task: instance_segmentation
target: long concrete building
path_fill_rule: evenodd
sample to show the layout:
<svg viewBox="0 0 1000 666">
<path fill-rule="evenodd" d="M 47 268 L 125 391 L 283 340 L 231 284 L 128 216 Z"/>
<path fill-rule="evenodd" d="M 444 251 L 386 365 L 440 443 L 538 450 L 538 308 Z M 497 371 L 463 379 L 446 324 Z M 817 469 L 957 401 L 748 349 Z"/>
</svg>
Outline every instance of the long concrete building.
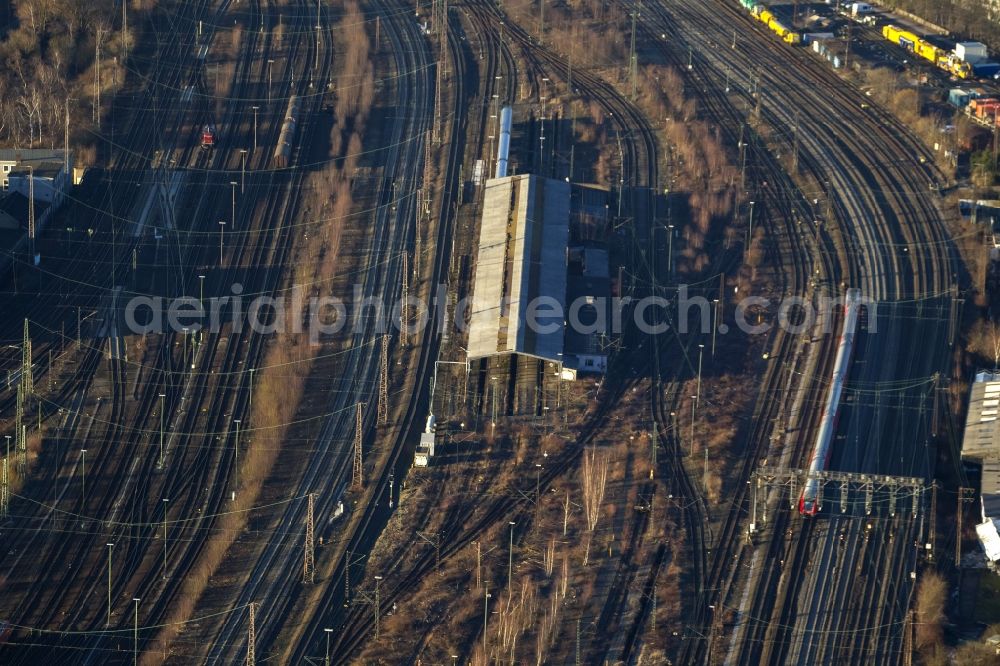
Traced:
<svg viewBox="0 0 1000 666">
<path fill-rule="evenodd" d="M 981 522 L 975 528 L 987 561 L 994 565 L 1000 561 L 1000 534 L 997 529 L 1000 522 L 1000 417 L 1000 372 L 981 371 L 977 374 L 971 387 L 969 405 L 963 437 L 961 455 L 963 462 L 979 465 L 980 474 L 980 502 Z"/>
<path fill-rule="evenodd" d="M 527 174 L 486 180 L 472 304 L 469 318 L 468 359 L 475 360 L 504 355 L 521 355 L 557 363 L 564 378 L 574 378 L 577 371 L 601 373 L 606 370 L 607 354 L 603 347 L 604 331 L 567 330 L 567 320 L 587 309 L 581 318 L 591 321 L 597 319 L 596 309 L 609 307 L 608 254 L 603 242 L 606 220 L 606 192 L 597 188 L 572 185 L 568 182 Z"/>
<path fill-rule="evenodd" d="M 564 335 L 563 317 L 544 318 L 544 308 L 556 307 L 561 314 L 565 309 L 567 276 L 566 259 L 569 224 L 570 184 L 529 174 L 488 180 L 486 184 L 469 332 L 468 353 L 470 360 L 510 353 L 526 355 L 555 362 L 562 362 Z M 533 319 L 542 322 L 545 326 L 529 326 L 529 306 Z"/>
</svg>

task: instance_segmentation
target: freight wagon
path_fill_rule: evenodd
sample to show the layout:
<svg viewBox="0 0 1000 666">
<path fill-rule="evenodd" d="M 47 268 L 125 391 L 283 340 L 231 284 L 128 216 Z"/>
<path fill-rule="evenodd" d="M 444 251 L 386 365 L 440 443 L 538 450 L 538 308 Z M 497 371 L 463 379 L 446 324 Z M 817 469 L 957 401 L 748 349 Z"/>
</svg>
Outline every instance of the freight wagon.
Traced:
<svg viewBox="0 0 1000 666">
<path fill-rule="evenodd" d="M 775 18 L 772 18 L 767 24 L 770 29 L 787 43 L 792 44 L 798 44 L 802 42 L 801 34 L 788 28 Z"/>
<path fill-rule="evenodd" d="M 939 68 L 960 79 L 966 79 L 973 76 L 972 66 L 954 54 L 934 45 L 911 32 L 890 24 L 883 26 L 882 33 L 887 40 L 902 47 Z"/>
<path fill-rule="evenodd" d="M 911 32 L 899 28 L 891 24 L 888 24 L 882 27 L 882 35 L 889 41 L 901 46 L 908 51 L 914 51 L 916 44 L 920 39 L 918 36 Z"/>
</svg>

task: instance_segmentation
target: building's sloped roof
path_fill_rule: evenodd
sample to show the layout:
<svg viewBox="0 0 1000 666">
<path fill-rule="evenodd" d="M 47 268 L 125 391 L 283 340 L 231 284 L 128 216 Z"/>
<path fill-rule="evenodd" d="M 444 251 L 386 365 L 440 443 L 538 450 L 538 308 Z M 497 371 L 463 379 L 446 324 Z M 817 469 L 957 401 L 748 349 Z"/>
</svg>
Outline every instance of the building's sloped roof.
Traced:
<svg viewBox="0 0 1000 666">
<path fill-rule="evenodd" d="M 64 158 L 64 151 L 61 149 L 21 149 L 7 148 L 5 149 L 0 149 L 0 162 L 55 162 L 62 163 Z"/>
<path fill-rule="evenodd" d="M 468 355 L 471 360 L 509 352 L 557 361 L 562 359 L 567 275 L 566 270 L 566 252 L 569 224 L 570 184 L 529 174 L 488 180 L 486 186 L 470 321 Z M 558 308 L 560 316 L 548 317 L 554 306 Z M 538 321 L 543 326 L 529 326 L 529 319 Z"/>
<path fill-rule="evenodd" d="M 980 372 L 976 377 L 970 392 L 970 400 L 962 446 L 962 458 L 980 462 L 990 458 L 1000 459 L 1000 404 L 1000 373 Z"/>
</svg>

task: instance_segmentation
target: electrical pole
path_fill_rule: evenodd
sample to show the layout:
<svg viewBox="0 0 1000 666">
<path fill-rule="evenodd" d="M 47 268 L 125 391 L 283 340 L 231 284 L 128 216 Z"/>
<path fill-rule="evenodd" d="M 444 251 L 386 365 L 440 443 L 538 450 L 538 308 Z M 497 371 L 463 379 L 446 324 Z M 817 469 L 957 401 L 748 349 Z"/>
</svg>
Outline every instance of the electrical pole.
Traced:
<svg viewBox="0 0 1000 666">
<path fill-rule="evenodd" d="M 19 473 L 23 475 L 26 470 L 27 457 L 26 446 L 26 426 L 24 422 L 24 414 L 29 398 L 33 393 L 32 355 L 29 325 L 29 321 L 26 317 L 23 328 L 21 377 L 18 388 L 16 418 L 16 431 L 15 436 L 19 438 L 17 445 L 18 455 L 18 465 Z"/>
<path fill-rule="evenodd" d="M 575 666 L 580 666 L 581 662 L 581 619 L 577 618 L 576 624 L 575 641 L 575 661 L 574 659 Z"/>
<path fill-rule="evenodd" d="M 716 347 L 717 330 L 719 325 L 720 311 L 720 299 L 714 299 L 714 319 L 712 329 L 711 356 L 714 358 Z"/>
<path fill-rule="evenodd" d="M 484 589 L 484 607 L 482 641 L 483 639 L 483 652 L 488 658 L 487 645 L 487 638 L 488 640 L 487 631 L 489 610 L 488 607 L 488 603 L 491 596 L 488 591 L 488 582 L 486 582 Z"/>
<path fill-rule="evenodd" d="M 356 406 L 355 436 L 354 441 L 353 485 L 359 489 L 363 486 L 363 441 L 362 437 L 363 419 L 363 403 L 358 402 Z"/>
<path fill-rule="evenodd" d="M 380 359 L 379 394 L 378 403 L 378 422 L 383 425 L 387 423 L 388 417 L 388 400 L 387 395 L 388 373 L 388 356 L 389 334 L 387 333 L 382 336 Z"/>
<path fill-rule="evenodd" d="M 956 568 L 960 568 L 961 552 L 962 547 L 963 525 L 964 502 L 967 501 L 966 492 L 972 490 L 964 487 L 959 487 L 957 499 L 957 525 L 955 549 L 955 564 Z"/>
<path fill-rule="evenodd" d="M 345 588 L 344 592 L 345 606 L 349 603 L 351 598 L 350 591 L 350 578 L 351 556 L 352 554 L 350 548 L 346 552 L 344 562 L 344 580 Z"/>
<path fill-rule="evenodd" d="M 236 226 L 235 223 L 236 222 L 235 215 L 235 196 L 236 186 L 239 184 L 234 180 L 230 181 L 231 189 L 231 229 L 235 231 Z M 245 152 L 240 151 L 242 155 L 245 155 Z M 241 186 L 241 193 L 243 189 Z"/>
<path fill-rule="evenodd" d="M 709 454 L 707 442 L 704 448 L 704 456 L 703 479 L 703 490 L 707 497 L 708 493 L 708 462 Z"/>
<path fill-rule="evenodd" d="M 690 431 L 689 454 L 693 454 L 694 450 L 695 434 L 696 408 L 696 396 L 691 396 L 692 414 Z"/>
<path fill-rule="evenodd" d="M 246 661 L 246 666 L 255 666 L 255 644 L 256 640 L 255 633 L 255 619 L 257 603 L 251 602 L 249 605 L 249 618 L 248 641 L 248 645 Z"/>
<path fill-rule="evenodd" d="M 112 551 L 114 544 L 112 543 L 107 543 L 108 553 L 108 560 L 107 573 L 108 577 L 107 598 L 107 626 L 110 626 L 111 622 L 112 606 Z"/>
<path fill-rule="evenodd" d="M 81 449 L 81 459 L 82 487 L 82 501 L 81 505 L 84 510 L 86 507 L 86 455 L 87 449 Z"/>
<path fill-rule="evenodd" d="M 93 110 L 93 120 L 100 130 L 100 108 L 101 104 L 100 99 L 100 48 L 102 36 L 102 30 L 98 27 L 95 31 L 95 90 Z"/>
<path fill-rule="evenodd" d="M 637 5 L 633 7 L 632 16 L 629 63 L 631 83 L 631 99 L 635 101 L 637 93 L 637 66 L 636 43 L 636 32 L 638 8 Z"/>
<path fill-rule="evenodd" d="M 7 517 L 9 513 L 9 499 L 8 476 L 9 442 L 9 437 L 8 439 L 8 444 L 7 455 L 4 457 L 2 467 L 2 488 L 0 488 L 0 516 Z"/>
<path fill-rule="evenodd" d="M 409 312 L 408 303 L 409 287 L 408 252 L 402 253 L 402 297 L 400 313 L 400 341 L 403 347 L 408 346 L 408 328 Z"/>
<path fill-rule="evenodd" d="M 798 113 L 796 113 L 795 120 L 793 127 L 792 165 L 792 171 L 797 173 L 798 169 L 799 138 L 798 140 Z"/>
<path fill-rule="evenodd" d="M 234 459 L 234 489 L 239 489 L 239 460 L 240 428 L 241 420 L 239 419 L 234 420 L 235 428 Z"/>
<path fill-rule="evenodd" d="M 135 604 L 134 623 L 134 666 L 137 666 L 138 660 L 138 606 L 141 599 L 134 597 L 133 600 Z"/>
<path fill-rule="evenodd" d="M 254 116 L 253 135 L 253 148 L 255 155 L 258 147 L 258 112 L 260 107 L 255 105 L 252 108 Z"/>
<path fill-rule="evenodd" d="M 929 520 L 929 536 L 928 540 L 929 552 L 929 560 L 934 562 L 935 553 L 936 531 L 936 514 L 937 492 L 937 484 L 935 479 L 931 485 L 931 504 Z"/>
<path fill-rule="evenodd" d="M 698 368 L 696 397 L 696 401 L 700 403 L 701 380 L 702 372 L 702 364 L 703 358 L 704 344 L 699 344 Z"/>
<path fill-rule="evenodd" d="M 163 392 L 159 394 L 160 402 L 160 420 L 159 443 L 160 454 L 159 456 L 158 467 L 162 469 L 164 462 L 164 409 L 165 407 L 164 400 L 166 396 Z"/>
<path fill-rule="evenodd" d="M 540 18 L 539 35 L 539 44 L 544 44 L 545 18 L 544 12 L 545 4 L 545 0 L 539 0 L 539 14 Z"/>
<path fill-rule="evenodd" d="M 303 582 L 313 583 L 315 567 L 314 558 L 314 493 L 308 494 L 307 515 L 307 519 L 304 549 L 303 574 Z"/>
<path fill-rule="evenodd" d="M 375 591 L 374 614 L 374 636 L 377 641 L 379 635 L 380 604 L 380 584 L 382 580 L 382 576 L 377 575 L 373 578 L 375 579 Z"/>
<path fill-rule="evenodd" d="M 440 115 L 441 103 L 441 90 L 443 82 L 442 70 L 444 59 L 443 55 L 439 60 L 436 67 L 434 118 L 431 133 L 431 143 L 438 145 L 441 141 L 441 119 Z"/>
<path fill-rule="evenodd" d="M 508 579 L 507 582 L 510 595 L 513 591 L 512 576 L 512 565 L 513 543 L 513 534 L 516 523 L 513 521 L 509 521 L 510 529 L 509 554 Z"/>
<path fill-rule="evenodd" d="M 163 520 L 163 572 L 162 576 L 165 581 L 167 578 L 167 555 L 168 537 L 167 526 L 168 504 L 169 500 L 165 498 L 162 500 L 164 509 Z"/>
<path fill-rule="evenodd" d="M 72 181 L 70 172 L 69 145 L 69 132 L 70 126 L 69 103 L 71 98 L 66 98 L 65 103 L 64 140 L 64 168 L 65 176 L 71 184 Z"/>
<path fill-rule="evenodd" d="M 34 188 L 33 165 L 28 165 L 29 177 L 29 211 L 28 230 L 31 261 L 35 263 L 36 251 L 35 245 L 36 233 L 34 195 Z"/>
</svg>

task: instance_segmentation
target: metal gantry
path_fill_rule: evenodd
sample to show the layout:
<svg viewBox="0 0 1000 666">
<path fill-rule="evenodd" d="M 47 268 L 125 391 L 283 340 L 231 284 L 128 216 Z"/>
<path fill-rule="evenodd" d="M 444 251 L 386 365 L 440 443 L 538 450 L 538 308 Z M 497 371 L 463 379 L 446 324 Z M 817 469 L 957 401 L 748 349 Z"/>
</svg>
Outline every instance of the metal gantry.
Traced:
<svg viewBox="0 0 1000 666">
<path fill-rule="evenodd" d="M 363 409 L 364 403 L 359 402 L 356 406 L 355 432 L 353 458 L 353 485 L 358 488 L 362 487 L 364 483 L 363 474 Z"/>
<path fill-rule="evenodd" d="M 247 649 L 246 666 L 255 666 L 255 654 L 256 634 L 255 629 L 256 609 L 258 605 L 255 601 L 249 604 L 248 648 Z"/>
<path fill-rule="evenodd" d="M 388 420 L 388 382 L 389 334 L 387 333 L 382 336 L 380 358 L 379 394 L 378 403 L 378 421 L 380 425 L 386 424 Z"/>
<path fill-rule="evenodd" d="M 315 565 L 314 536 L 314 493 L 308 494 L 306 531 L 304 548 L 303 571 L 303 582 L 308 583 L 314 583 Z"/>
<path fill-rule="evenodd" d="M 835 496 L 839 497 L 840 514 L 847 514 L 850 504 L 849 499 L 852 493 L 863 497 L 864 515 L 871 515 L 876 509 L 876 504 L 884 504 L 890 517 L 895 516 L 901 496 L 912 495 L 912 505 L 915 515 L 920 511 L 920 497 L 931 488 L 922 478 L 832 471 L 813 471 L 798 469 L 762 467 L 754 471 L 751 477 L 751 510 L 750 533 L 756 532 L 759 526 L 767 522 L 766 499 L 771 489 L 787 489 L 789 506 L 794 509 L 798 503 L 798 491 L 811 481 L 817 481 L 817 504 L 822 508 L 824 490 L 828 485 L 839 491 Z"/>
</svg>

